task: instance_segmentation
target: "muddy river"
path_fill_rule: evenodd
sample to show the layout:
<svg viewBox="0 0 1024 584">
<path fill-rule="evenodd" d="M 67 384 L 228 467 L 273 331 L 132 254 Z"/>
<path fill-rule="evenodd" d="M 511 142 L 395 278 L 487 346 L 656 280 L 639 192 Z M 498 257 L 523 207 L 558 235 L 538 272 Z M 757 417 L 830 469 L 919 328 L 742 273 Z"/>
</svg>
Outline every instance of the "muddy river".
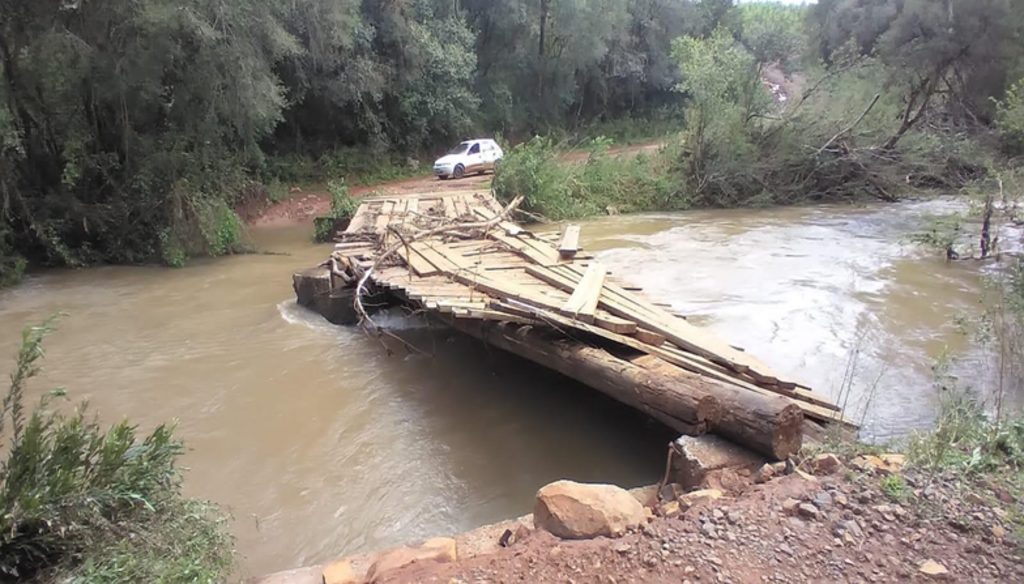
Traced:
<svg viewBox="0 0 1024 584">
<path fill-rule="evenodd" d="M 48 343 L 46 370 L 34 391 L 65 385 L 72 399 L 86 399 L 105 422 L 127 417 L 146 428 L 175 417 L 188 446 L 186 491 L 229 507 L 244 574 L 261 574 L 427 536 L 454 532 L 529 512 L 536 488 L 559 477 L 634 485 L 655 482 L 662 472 L 665 431 L 583 387 L 439 329 L 391 315 L 384 319 L 436 356 L 388 356 L 357 330 L 332 326 L 293 304 L 290 273 L 322 261 L 331 247 L 310 245 L 308 226 L 254 229 L 249 235 L 267 254 L 199 261 L 182 270 L 117 267 L 36 274 L 17 288 L 0 292 L 0 374 L 9 371 L 21 327 L 59 310 L 69 313 Z M 872 437 L 885 439 L 930 422 L 935 398 L 930 366 L 946 347 L 963 348 L 954 317 L 978 310 L 979 275 L 972 264 L 948 264 L 900 239 L 942 203 L 913 203 L 894 207 L 829 207 L 699 212 L 607 218 L 584 223 L 583 243 L 620 274 L 789 375 L 833 396 L 852 384 L 847 407 Z"/>
</svg>

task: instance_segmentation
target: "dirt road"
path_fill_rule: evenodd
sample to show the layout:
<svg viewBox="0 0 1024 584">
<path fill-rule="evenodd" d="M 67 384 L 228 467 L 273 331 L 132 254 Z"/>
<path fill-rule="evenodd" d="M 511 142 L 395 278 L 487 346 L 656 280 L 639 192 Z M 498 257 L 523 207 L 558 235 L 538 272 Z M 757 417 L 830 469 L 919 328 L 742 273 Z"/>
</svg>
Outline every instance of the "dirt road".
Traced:
<svg viewBox="0 0 1024 584">
<path fill-rule="evenodd" d="M 260 209 L 248 209 L 243 214 L 250 225 L 259 226 L 276 226 L 311 222 L 314 217 L 324 215 L 331 210 L 331 194 L 320 187 L 307 191 L 297 189 L 286 199 Z M 489 182 L 494 176 L 490 173 L 483 175 L 472 175 L 456 180 L 440 180 L 433 176 L 424 176 L 371 186 L 358 186 L 350 189 L 350 195 L 361 198 L 371 193 L 390 195 L 406 193 L 421 193 L 438 191 L 471 190 L 489 188 Z M 628 156 L 642 153 L 653 154 L 663 146 L 665 142 L 660 141 L 651 143 L 619 147 L 614 147 L 607 153 L 611 156 Z M 564 164 L 582 164 L 588 159 L 589 153 L 585 151 L 572 151 L 559 158 Z"/>
</svg>

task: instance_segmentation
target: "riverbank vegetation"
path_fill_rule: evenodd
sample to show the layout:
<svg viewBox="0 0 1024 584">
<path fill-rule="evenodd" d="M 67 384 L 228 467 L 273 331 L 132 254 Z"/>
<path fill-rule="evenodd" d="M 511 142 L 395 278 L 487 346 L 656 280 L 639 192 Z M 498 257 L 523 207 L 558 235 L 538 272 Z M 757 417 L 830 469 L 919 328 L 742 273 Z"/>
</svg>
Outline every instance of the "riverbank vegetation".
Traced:
<svg viewBox="0 0 1024 584">
<path fill-rule="evenodd" d="M 0 281 L 14 282 L 27 264 L 75 266 L 158 261 L 177 266 L 193 255 L 239 252 L 238 206 L 257 199 L 286 196 L 291 184 L 345 179 L 356 184 L 422 174 L 432 154 L 471 134 L 499 135 L 516 144 L 539 134 L 570 145 L 601 135 L 626 143 L 682 130 L 661 156 L 612 164 L 595 148 L 592 163 L 573 170 L 573 188 L 537 194 L 531 208 L 557 218 L 607 210 L 844 200 L 865 195 L 895 200 L 905 188 L 956 188 L 984 173 L 989 158 L 1021 150 L 1022 19 L 1009 0 L 826 0 L 807 7 L 734 4 L 731 0 L 489 0 L 382 2 L 363 0 L 257 0 L 236 6 L 204 0 L 112 0 L 101 3 L 3 1 L 0 11 Z M 517 155 L 537 157 L 538 144 L 510 153 L 510 171 Z M 766 87 L 782 85 L 788 98 L 781 106 Z M 612 170 L 628 177 L 604 186 Z M 532 180 L 511 176 L 504 184 L 523 185 Z"/>
<path fill-rule="evenodd" d="M 727 8 L 715 29 L 704 35 L 675 38 L 670 52 L 679 77 L 673 88 L 683 99 L 684 131 L 654 161 L 642 160 L 633 165 L 661 175 L 650 182 L 672 186 L 658 197 L 666 209 L 854 200 L 872 198 L 894 202 L 909 192 L 953 192 L 988 176 L 992 168 L 1006 168 L 1020 152 L 1024 105 L 1018 80 L 1024 73 L 1024 49 L 1020 42 L 1024 21 L 1006 1 L 946 2 L 944 7 L 925 1 L 875 2 L 836 0 L 799 8 L 770 5 L 744 5 Z M 582 169 L 576 173 L 583 184 L 574 189 L 533 193 L 533 212 L 554 218 L 568 218 L 606 207 L 604 200 L 585 205 L 556 202 L 592 190 Z M 535 156 L 529 148 L 512 150 L 502 172 L 518 170 L 517 156 Z M 773 88 L 784 81 L 785 100 L 773 99 Z M 611 199 L 634 199 L 627 186 Z M 622 161 L 624 174 L 642 170 Z M 504 187 L 498 193 L 507 200 L 512 190 Z M 604 165 L 598 154 L 591 161 Z M 522 181 L 508 180 L 517 189 Z M 565 215 L 566 207 L 578 212 Z"/>
<path fill-rule="evenodd" d="M 677 36 L 703 34 L 716 20 L 719 1 L 640 0 L 564 1 L 489 0 L 386 2 L 362 0 L 259 0 L 238 4 L 198 0 L 75 2 L 0 2 L 0 268 L 6 283 L 15 280 L 26 264 L 80 266 L 98 263 L 181 262 L 191 255 L 230 253 L 239 250 L 234 207 L 267 194 L 265 184 L 282 193 L 281 184 L 348 179 L 350 184 L 422 173 L 421 159 L 471 134 L 502 134 L 513 140 L 549 131 L 569 136 L 583 128 L 624 119 L 648 120 L 648 113 L 677 107 L 681 97 L 670 90 L 678 77 L 669 57 L 669 44 Z"/>
<path fill-rule="evenodd" d="M 53 329 L 53 318 L 39 326 L 26 327 L 9 387 L 0 407 L 0 434 L 5 440 L 6 459 L 0 466 L 0 580 L 7 582 L 75 582 L 105 584 L 148 582 L 185 583 L 224 581 L 233 564 L 232 541 L 225 528 L 225 519 L 213 505 L 181 496 L 181 471 L 177 464 L 185 448 L 173 435 L 173 425 L 162 425 L 143 437 L 125 420 L 104 431 L 81 403 L 70 415 L 62 413 L 58 400 L 63 399 L 63 390 L 46 393 L 34 406 L 29 403 L 28 383 L 40 373 L 44 339 Z"/>
</svg>

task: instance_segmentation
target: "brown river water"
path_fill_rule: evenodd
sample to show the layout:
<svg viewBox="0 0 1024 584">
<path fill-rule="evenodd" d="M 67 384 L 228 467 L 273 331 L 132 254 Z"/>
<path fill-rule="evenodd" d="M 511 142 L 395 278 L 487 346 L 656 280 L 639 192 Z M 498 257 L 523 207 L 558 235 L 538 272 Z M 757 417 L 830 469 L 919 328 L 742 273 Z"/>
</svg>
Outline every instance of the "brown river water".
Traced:
<svg viewBox="0 0 1024 584">
<path fill-rule="evenodd" d="M 186 492 L 221 503 L 231 511 L 243 575 L 286 569 L 434 535 L 453 533 L 530 511 L 535 490 L 558 477 L 634 486 L 657 482 L 664 467 L 664 446 L 672 434 L 586 388 L 438 328 L 391 313 L 382 320 L 436 356 L 388 356 L 357 329 L 335 327 L 293 304 L 291 273 L 324 260 L 331 247 L 309 244 L 309 225 L 252 230 L 249 235 L 266 254 L 198 261 L 179 271 L 155 267 L 114 267 L 40 273 L 0 295 L 0 374 L 10 369 L 21 327 L 61 310 L 69 314 L 47 344 L 46 370 L 34 391 L 65 385 L 72 400 L 87 399 L 104 422 L 127 416 L 146 430 L 167 419 L 179 419 L 179 433 L 188 443 Z M 947 203 L 929 202 L 896 206 L 790 208 L 611 217 L 583 223 L 583 243 L 618 275 L 644 286 L 647 292 L 820 391 L 837 396 L 845 377 L 854 378 L 848 409 L 859 419 L 866 402 L 865 435 L 884 440 L 930 423 L 935 401 L 930 365 L 946 349 L 966 346 L 953 321 L 957 315 L 979 311 L 980 272 L 972 263 L 949 264 L 900 239 Z M 851 354 L 859 355 L 853 376 L 845 375 Z"/>
</svg>

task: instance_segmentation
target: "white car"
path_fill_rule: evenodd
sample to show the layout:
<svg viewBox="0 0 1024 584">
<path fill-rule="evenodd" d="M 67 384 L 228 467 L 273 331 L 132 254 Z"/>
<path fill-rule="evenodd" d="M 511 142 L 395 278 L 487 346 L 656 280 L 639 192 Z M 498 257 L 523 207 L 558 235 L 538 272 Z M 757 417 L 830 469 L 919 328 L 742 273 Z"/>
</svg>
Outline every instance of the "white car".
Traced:
<svg viewBox="0 0 1024 584">
<path fill-rule="evenodd" d="M 494 171 L 503 157 L 503 152 L 499 145 L 492 139 L 476 139 L 463 142 L 456 148 L 448 154 L 437 160 L 434 165 L 434 172 L 440 179 L 455 178 L 460 178 L 466 174 L 475 172 L 481 174 L 489 170 Z"/>
</svg>

